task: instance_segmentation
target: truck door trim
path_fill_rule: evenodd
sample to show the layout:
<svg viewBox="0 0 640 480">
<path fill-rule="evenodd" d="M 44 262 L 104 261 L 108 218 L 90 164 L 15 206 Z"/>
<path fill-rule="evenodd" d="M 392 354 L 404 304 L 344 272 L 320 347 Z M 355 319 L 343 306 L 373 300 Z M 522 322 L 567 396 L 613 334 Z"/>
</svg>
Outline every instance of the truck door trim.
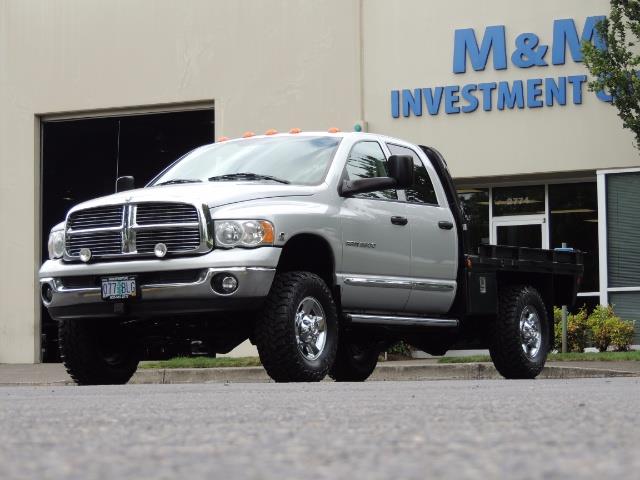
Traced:
<svg viewBox="0 0 640 480">
<path fill-rule="evenodd" d="M 455 290 L 456 286 L 456 281 L 438 280 L 430 280 L 407 278 L 377 278 L 357 276 L 349 276 L 343 278 L 343 283 L 347 285 L 367 287 L 390 288 L 413 289 L 411 290 L 431 291 L 446 292 Z"/>
</svg>

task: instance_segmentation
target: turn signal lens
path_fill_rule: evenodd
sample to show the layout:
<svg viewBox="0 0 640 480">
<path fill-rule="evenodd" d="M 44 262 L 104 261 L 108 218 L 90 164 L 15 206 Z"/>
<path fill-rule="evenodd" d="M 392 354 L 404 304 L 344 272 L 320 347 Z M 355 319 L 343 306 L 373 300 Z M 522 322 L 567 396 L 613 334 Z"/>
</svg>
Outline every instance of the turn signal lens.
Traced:
<svg viewBox="0 0 640 480">
<path fill-rule="evenodd" d="M 293 128 L 288 132 L 291 134 L 296 134 L 301 133 L 302 130 L 299 128 Z"/>
<path fill-rule="evenodd" d="M 242 136 L 244 138 L 249 138 L 255 136 L 255 133 L 250 131 L 246 131 Z"/>
<path fill-rule="evenodd" d="M 265 132 L 265 135 L 273 135 L 278 133 L 278 131 L 274 129 L 270 129 Z"/>
<path fill-rule="evenodd" d="M 222 136 L 217 139 L 217 142 L 223 142 L 229 140 L 229 138 L 225 136 Z"/>
<path fill-rule="evenodd" d="M 328 132 L 331 133 L 336 133 L 340 132 L 340 129 L 336 127 L 332 127 L 328 129 Z"/>
</svg>

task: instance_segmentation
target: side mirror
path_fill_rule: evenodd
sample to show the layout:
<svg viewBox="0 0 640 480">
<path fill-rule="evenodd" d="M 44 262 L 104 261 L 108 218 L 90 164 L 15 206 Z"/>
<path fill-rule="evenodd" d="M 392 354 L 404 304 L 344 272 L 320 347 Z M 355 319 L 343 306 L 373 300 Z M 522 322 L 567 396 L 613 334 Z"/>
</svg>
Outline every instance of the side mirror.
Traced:
<svg viewBox="0 0 640 480">
<path fill-rule="evenodd" d="M 348 197 L 360 193 L 366 193 L 384 190 L 396 187 L 396 180 L 389 177 L 374 177 L 372 178 L 366 178 L 354 180 L 352 181 L 344 180 L 340 186 L 339 193 L 341 196 Z"/>
<path fill-rule="evenodd" d="M 115 189 L 116 193 L 119 192 L 131 190 L 135 188 L 134 176 L 119 176 L 116 181 L 116 187 Z"/>
<path fill-rule="evenodd" d="M 394 178 L 396 181 L 396 188 L 401 190 L 412 187 L 414 182 L 414 165 L 412 156 L 408 155 L 391 155 L 388 160 L 390 177 Z"/>
</svg>

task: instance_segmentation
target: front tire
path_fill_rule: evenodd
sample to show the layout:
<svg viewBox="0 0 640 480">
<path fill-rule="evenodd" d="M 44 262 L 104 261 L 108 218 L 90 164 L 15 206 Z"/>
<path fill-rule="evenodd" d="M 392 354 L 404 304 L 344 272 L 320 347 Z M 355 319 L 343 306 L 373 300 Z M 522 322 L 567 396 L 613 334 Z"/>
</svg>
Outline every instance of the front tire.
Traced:
<svg viewBox="0 0 640 480">
<path fill-rule="evenodd" d="M 67 371 L 73 380 L 79 385 L 126 384 L 135 372 L 139 363 L 140 353 L 136 343 L 127 330 L 120 323 L 96 319 L 71 319 L 61 321 L 59 325 L 59 348 L 61 357 Z"/>
<path fill-rule="evenodd" d="M 308 272 L 284 272 L 276 275 L 261 316 L 256 326 L 255 341 L 262 364 L 271 378 L 277 382 L 319 382 L 325 377 L 334 361 L 338 343 L 338 320 L 335 306 L 331 293 L 323 280 L 316 275 Z"/>
<path fill-rule="evenodd" d="M 508 379 L 533 379 L 541 372 L 544 366 L 549 348 L 550 335 L 549 322 L 545 305 L 540 295 L 534 287 L 521 285 L 503 288 L 500 292 L 499 299 L 499 313 L 490 330 L 489 349 L 492 360 L 499 373 Z"/>
</svg>

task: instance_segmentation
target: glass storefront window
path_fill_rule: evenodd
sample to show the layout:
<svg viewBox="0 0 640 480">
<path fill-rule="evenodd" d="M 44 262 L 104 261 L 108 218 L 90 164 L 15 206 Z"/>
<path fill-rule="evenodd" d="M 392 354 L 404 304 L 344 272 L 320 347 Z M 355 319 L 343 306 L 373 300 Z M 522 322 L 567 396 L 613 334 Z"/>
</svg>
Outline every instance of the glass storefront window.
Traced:
<svg viewBox="0 0 640 480">
<path fill-rule="evenodd" d="M 493 188 L 493 216 L 511 216 L 520 215 L 545 214 L 545 190 L 544 185 L 536 185 L 533 186 L 497 187 Z"/>
<path fill-rule="evenodd" d="M 555 184 L 549 185 L 549 217 L 550 248 L 559 248 L 564 242 L 569 247 L 581 250 L 586 253 L 584 258 L 585 268 L 583 282 L 580 289 L 581 292 L 594 292 L 599 290 L 598 245 L 598 224 L 597 191 L 596 183 Z"/>
<path fill-rule="evenodd" d="M 466 239 L 467 253 L 477 254 L 479 244 L 489 244 L 489 188 L 468 188 L 458 190 L 458 196 L 461 208 L 468 220 L 467 227 L 467 235 Z"/>
</svg>

